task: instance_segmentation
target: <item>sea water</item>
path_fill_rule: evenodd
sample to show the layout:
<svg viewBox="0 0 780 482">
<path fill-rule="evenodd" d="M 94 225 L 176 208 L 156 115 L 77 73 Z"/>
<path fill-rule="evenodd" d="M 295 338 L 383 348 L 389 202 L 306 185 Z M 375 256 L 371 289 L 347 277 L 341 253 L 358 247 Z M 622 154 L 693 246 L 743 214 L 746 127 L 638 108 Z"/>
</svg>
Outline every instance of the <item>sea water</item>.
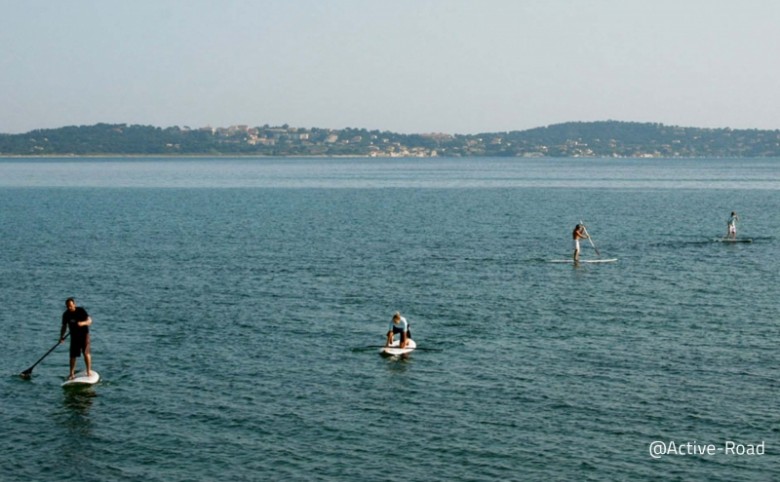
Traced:
<svg viewBox="0 0 780 482">
<path fill-rule="evenodd" d="M 0 473 L 5 481 L 420 480 L 772 480 L 780 478 L 780 423 L 779 392 L 780 160 L 695 159 L 93 159 L 0 159 L 2 333 Z M 92 362 L 104 379 L 92 389 L 65 392 L 60 386 L 68 365 L 67 344 L 52 352 L 26 381 L 17 376 L 57 342 L 65 298 L 71 296 L 92 315 Z M 407 317 L 419 349 L 406 358 L 382 358 L 377 352 L 395 310 Z M 617 263 L 572 266 L 547 262 L 571 256 L 571 230 L 584 220 L 594 243 L 583 242 L 583 258 L 616 257 Z M 739 234 L 753 243 L 721 244 L 731 210 L 740 214 Z"/>
</svg>

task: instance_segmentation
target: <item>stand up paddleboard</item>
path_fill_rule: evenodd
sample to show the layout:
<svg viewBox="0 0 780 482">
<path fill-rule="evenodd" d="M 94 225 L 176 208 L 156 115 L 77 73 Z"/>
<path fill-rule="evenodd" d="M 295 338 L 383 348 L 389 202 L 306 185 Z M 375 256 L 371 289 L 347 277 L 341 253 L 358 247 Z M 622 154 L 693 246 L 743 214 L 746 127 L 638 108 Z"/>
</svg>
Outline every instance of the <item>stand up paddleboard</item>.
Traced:
<svg viewBox="0 0 780 482">
<path fill-rule="evenodd" d="M 411 352 L 416 348 L 416 342 L 411 338 L 405 348 L 398 348 L 401 340 L 396 340 L 389 346 L 380 348 L 380 353 L 384 355 L 388 355 L 393 356 L 407 354 Z"/>
<path fill-rule="evenodd" d="M 92 369 L 89 376 L 86 375 L 86 371 L 81 372 L 77 373 L 74 379 L 67 380 L 61 384 L 62 388 L 70 388 L 83 387 L 93 385 L 99 381 L 100 377 L 99 373 Z"/>
<path fill-rule="evenodd" d="M 611 263 L 619 261 L 617 258 L 611 258 L 609 259 L 580 259 L 577 263 L 589 264 L 600 263 Z M 575 262 L 573 259 L 558 259 L 554 260 L 550 260 L 547 262 L 554 263 L 566 263 L 571 264 Z"/>
<path fill-rule="evenodd" d="M 731 243 L 752 243 L 753 240 L 750 238 L 716 238 L 715 240 L 716 242 Z"/>
</svg>

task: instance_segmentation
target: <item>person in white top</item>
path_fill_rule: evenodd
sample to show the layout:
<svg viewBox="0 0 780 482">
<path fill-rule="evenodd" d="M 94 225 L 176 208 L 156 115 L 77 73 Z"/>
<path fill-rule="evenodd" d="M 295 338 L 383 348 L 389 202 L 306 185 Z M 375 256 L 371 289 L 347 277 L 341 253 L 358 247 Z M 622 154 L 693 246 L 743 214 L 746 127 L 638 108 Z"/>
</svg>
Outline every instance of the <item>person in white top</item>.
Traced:
<svg viewBox="0 0 780 482">
<path fill-rule="evenodd" d="M 386 346 L 390 346 L 393 342 L 396 334 L 400 334 L 400 339 L 399 348 L 405 348 L 411 338 L 409 324 L 405 318 L 401 316 L 400 312 L 396 312 L 391 321 L 388 328 Z"/>
</svg>

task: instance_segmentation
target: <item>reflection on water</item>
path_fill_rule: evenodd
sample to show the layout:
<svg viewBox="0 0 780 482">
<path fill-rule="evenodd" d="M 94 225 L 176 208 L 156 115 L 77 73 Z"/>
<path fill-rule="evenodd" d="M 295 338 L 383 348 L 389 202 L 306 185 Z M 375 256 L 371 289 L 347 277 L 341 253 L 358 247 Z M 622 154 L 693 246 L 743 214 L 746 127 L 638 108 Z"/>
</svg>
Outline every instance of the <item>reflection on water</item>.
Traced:
<svg viewBox="0 0 780 482">
<path fill-rule="evenodd" d="M 73 388 L 64 390 L 63 403 L 65 410 L 63 414 L 62 424 L 72 432 L 87 435 L 91 433 L 91 425 L 90 412 L 94 399 L 97 395 L 93 387 L 85 387 Z"/>
<path fill-rule="evenodd" d="M 382 355 L 386 362 L 386 366 L 391 373 L 396 374 L 404 373 L 412 366 L 412 362 L 411 353 L 405 353 L 407 354 L 395 355 Z"/>
<path fill-rule="evenodd" d="M 97 395 L 93 387 L 85 387 L 73 388 L 64 390 L 64 403 L 65 407 L 77 412 L 84 416 L 87 416 L 92 404 L 93 400 Z"/>
</svg>

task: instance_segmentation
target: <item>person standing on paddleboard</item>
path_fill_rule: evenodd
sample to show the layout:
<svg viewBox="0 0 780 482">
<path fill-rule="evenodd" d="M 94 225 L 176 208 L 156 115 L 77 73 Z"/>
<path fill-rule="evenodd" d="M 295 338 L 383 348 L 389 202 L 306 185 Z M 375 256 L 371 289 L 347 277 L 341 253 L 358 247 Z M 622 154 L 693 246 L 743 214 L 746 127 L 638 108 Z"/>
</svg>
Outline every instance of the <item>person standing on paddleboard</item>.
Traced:
<svg viewBox="0 0 780 482">
<path fill-rule="evenodd" d="M 411 339 L 411 335 L 408 321 L 398 312 L 396 312 L 393 317 L 389 325 L 387 336 L 386 346 L 390 346 L 393 342 L 395 334 L 400 334 L 401 338 L 399 344 L 399 348 L 404 348 L 408 345 L 408 340 Z"/>
<path fill-rule="evenodd" d="M 573 251 L 573 258 L 574 262 L 578 262 L 580 254 L 580 240 L 590 238 L 586 231 L 584 225 L 580 224 L 577 224 L 574 229 L 572 233 L 574 253 Z"/>
<path fill-rule="evenodd" d="M 69 297 L 66 301 L 66 309 L 62 316 L 62 321 L 60 337 L 60 343 L 64 342 L 66 330 L 70 331 L 70 368 L 68 380 L 75 378 L 76 359 L 83 353 L 86 367 L 86 372 L 87 376 L 91 375 L 91 359 L 90 344 L 89 327 L 92 323 L 92 319 L 84 308 L 76 306 L 75 300 Z"/>
<path fill-rule="evenodd" d="M 736 239 L 736 223 L 740 220 L 736 212 L 732 211 L 729 219 L 727 222 L 727 237 L 732 239 Z"/>
</svg>

